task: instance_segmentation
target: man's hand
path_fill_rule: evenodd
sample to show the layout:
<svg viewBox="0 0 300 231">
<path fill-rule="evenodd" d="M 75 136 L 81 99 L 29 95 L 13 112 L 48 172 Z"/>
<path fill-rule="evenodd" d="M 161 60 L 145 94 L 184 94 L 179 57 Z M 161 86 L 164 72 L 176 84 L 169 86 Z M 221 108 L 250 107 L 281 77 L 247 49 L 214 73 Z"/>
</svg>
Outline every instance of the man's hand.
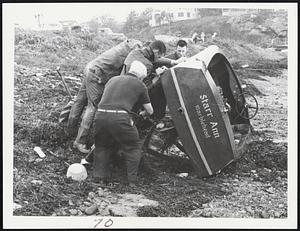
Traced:
<svg viewBox="0 0 300 231">
<path fill-rule="evenodd" d="M 168 69 L 167 67 L 163 66 L 158 68 L 155 70 L 155 71 L 157 75 L 161 75 L 164 71 Z"/>
<path fill-rule="evenodd" d="M 176 60 L 175 61 L 176 64 L 174 65 L 180 64 L 178 63 L 185 62 L 187 59 L 187 57 L 182 57 Z"/>
<path fill-rule="evenodd" d="M 139 111 L 139 115 L 143 117 L 143 119 L 145 119 L 150 115 L 144 110 L 140 112 Z"/>
</svg>

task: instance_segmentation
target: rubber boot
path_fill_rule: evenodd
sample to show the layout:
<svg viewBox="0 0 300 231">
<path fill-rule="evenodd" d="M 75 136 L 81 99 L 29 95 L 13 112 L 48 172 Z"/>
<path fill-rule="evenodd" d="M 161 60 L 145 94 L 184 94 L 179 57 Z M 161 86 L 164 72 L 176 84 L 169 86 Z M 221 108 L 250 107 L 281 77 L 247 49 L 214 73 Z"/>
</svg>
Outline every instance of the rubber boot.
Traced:
<svg viewBox="0 0 300 231">
<path fill-rule="evenodd" d="M 73 147 L 78 149 L 81 152 L 86 154 L 90 152 L 90 150 L 86 148 L 86 144 L 84 144 L 88 134 L 89 129 L 83 128 L 85 127 L 80 126 L 78 130 L 78 133 L 76 139 L 73 144 Z"/>
</svg>

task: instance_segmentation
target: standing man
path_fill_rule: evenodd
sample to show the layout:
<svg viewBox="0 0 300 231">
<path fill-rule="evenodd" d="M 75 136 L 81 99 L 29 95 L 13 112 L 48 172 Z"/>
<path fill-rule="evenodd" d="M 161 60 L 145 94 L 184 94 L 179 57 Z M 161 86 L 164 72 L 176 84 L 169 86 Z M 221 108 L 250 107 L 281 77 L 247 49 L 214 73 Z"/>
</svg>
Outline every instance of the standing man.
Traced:
<svg viewBox="0 0 300 231">
<path fill-rule="evenodd" d="M 192 40 L 195 44 L 199 41 L 201 40 L 201 39 L 197 32 L 194 32 L 191 39 L 192 39 Z"/>
<path fill-rule="evenodd" d="M 71 134 L 74 134 L 80 117 L 83 111 L 85 105 L 87 104 L 87 107 L 82 119 L 82 121 L 78 130 L 77 136 L 72 146 L 76 148 L 83 153 L 88 153 L 90 150 L 86 148 L 86 144 L 88 135 L 93 122 L 97 106 L 100 101 L 106 82 L 112 77 L 120 74 L 124 61 L 127 56 L 135 47 L 140 46 L 140 41 L 136 40 L 125 40 L 125 41 L 110 49 L 103 53 L 93 60 L 87 64 L 84 73 L 85 73 L 85 77 L 82 84 L 77 96 L 74 104 L 71 109 L 68 122 L 68 128 Z"/>
<path fill-rule="evenodd" d="M 98 110 L 96 114 L 96 127 L 95 142 L 94 165 L 94 181 L 104 183 L 108 181 L 110 174 L 109 162 L 117 145 L 122 150 L 126 159 L 128 181 L 130 186 L 134 186 L 137 180 L 137 173 L 141 157 L 142 143 L 138 133 L 137 129 L 132 120 L 129 113 L 137 102 L 143 105 L 144 111 L 140 114 L 143 116 L 153 114 L 153 109 L 149 97 L 146 85 L 143 83 L 143 79 L 147 76 L 147 69 L 145 65 L 138 61 L 133 61 L 127 74 L 114 77 L 107 82 L 104 91 L 103 96 L 98 106 Z"/>
<path fill-rule="evenodd" d="M 214 32 L 212 36 L 212 41 L 214 41 L 217 35 L 217 32 Z"/>
<path fill-rule="evenodd" d="M 203 31 L 200 36 L 203 43 L 205 42 L 205 33 Z"/>
</svg>

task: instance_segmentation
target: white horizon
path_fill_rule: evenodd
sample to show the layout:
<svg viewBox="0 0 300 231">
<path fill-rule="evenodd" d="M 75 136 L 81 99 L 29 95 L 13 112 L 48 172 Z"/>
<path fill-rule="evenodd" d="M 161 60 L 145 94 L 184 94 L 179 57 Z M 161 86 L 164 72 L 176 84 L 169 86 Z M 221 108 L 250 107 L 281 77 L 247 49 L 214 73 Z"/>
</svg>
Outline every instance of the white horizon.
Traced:
<svg viewBox="0 0 300 231">
<path fill-rule="evenodd" d="M 40 21 L 45 24 L 54 23 L 65 20 L 74 20 L 80 23 L 87 22 L 96 17 L 107 16 L 114 18 L 117 23 L 124 23 L 129 13 L 133 11 L 140 13 L 149 8 L 164 10 L 170 8 L 270 8 L 270 4 L 261 4 L 253 5 L 245 3 L 233 3 L 235 4 L 228 3 L 224 4 L 216 3 L 172 3 L 170 7 L 170 3 L 143 3 L 139 2 L 115 3 L 102 3 L 97 3 L 17 3 L 3 4 L 14 8 L 14 23 L 16 23 L 23 27 L 33 28 L 38 26 L 36 15 L 40 14 Z M 284 6 L 281 4 L 277 4 L 277 6 L 272 6 L 272 8 L 278 8 Z"/>
</svg>

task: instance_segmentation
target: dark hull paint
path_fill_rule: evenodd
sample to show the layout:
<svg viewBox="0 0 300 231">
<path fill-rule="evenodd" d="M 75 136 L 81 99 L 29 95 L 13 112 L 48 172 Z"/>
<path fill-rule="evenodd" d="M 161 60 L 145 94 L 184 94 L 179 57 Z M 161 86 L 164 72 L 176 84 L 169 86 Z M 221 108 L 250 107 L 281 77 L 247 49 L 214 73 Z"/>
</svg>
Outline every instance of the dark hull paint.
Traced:
<svg viewBox="0 0 300 231">
<path fill-rule="evenodd" d="M 201 62 L 194 62 L 189 66 L 176 66 L 165 73 L 162 77 L 162 84 L 167 99 L 167 103 L 177 131 L 185 149 L 191 160 L 199 176 L 202 177 L 212 175 L 218 172 L 232 161 L 234 160 L 235 150 L 234 146 L 233 133 L 228 115 L 224 110 L 224 105 L 220 94 L 212 78 L 207 71 L 205 75 L 203 68 L 199 68 Z"/>
</svg>

